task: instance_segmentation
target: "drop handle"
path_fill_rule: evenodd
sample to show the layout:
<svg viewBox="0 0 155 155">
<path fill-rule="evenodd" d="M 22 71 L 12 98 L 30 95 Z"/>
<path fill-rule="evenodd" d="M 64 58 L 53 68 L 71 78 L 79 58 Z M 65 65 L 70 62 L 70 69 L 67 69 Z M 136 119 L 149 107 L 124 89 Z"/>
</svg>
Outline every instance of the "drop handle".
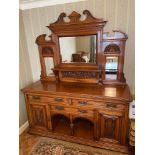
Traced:
<svg viewBox="0 0 155 155">
<path fill-rule="evenodd" d="M 117 108 L 117 105 L 116 105 L 112 103 L 108 103 L 107 102 L 106 107 L 111 108 Z"/>
<path fill-rule="evenodd" d="M 32 96 L 32 99 L 35 99 L 40 100 L 40 97 L 38 96 Z"/>
<path fill-rule="evenodd" d="M 54 107 L 58 110 L 64 110 L 64 107 L 62 106 L 56 106 Z"/>
<path fill-rule="evenodd" d="M 82 105 L 86 105 L 88 103 L 84 101 L 79 101 L 79 104 Z"/>
<path fill-rule="evenodd" d="M 79 109 L 79 112 L 82 113 L 88 113 L 86 112 L 88 111 L 84 110 Z"/>
<path fill-rule="evenodd" d="M 64 101 L 63 98 L 55 98 L 55 101 L 58 102 L 63 102 Z"/>
</svg>

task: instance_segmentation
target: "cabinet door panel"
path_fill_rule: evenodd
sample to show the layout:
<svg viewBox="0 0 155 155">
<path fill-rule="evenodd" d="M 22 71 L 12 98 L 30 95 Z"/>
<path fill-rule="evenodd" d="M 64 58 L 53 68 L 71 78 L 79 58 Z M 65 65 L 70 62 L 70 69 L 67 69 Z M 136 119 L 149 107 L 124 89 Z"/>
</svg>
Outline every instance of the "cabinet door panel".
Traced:
<svg viewBox="0 0 155 155">
<path fill-rule="evenodd" d="M 122 114 L 120 113 L 117 114 L 119 115 L 112 115 L 104 113 L 100 113 L 100 139 L 104 141 L 112 142 L 116 143 L 120 143 L 121 134 L 122 130 L 121 125 L 122 127 Z"/>
<path fill-rule="evenodd" d="M 47 128 L 47 120 L 46 111 L 46 107 L 43 105 L 30 104 L 30 108 L 31 118 L 30 116 L 31 120 L 31 124 L 32 128 L 36 128 L 45 129 Z"/>
</svg>

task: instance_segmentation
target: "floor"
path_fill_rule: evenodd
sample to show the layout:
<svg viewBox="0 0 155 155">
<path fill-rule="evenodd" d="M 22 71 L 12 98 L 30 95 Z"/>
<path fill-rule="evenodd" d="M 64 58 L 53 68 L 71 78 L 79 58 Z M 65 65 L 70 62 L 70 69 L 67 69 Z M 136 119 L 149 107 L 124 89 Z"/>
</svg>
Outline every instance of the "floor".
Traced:
<svg viewBox="0 0 155 155">
<path fill-rule="evenodd" d="M 40 138 L 40 136 L 28 134 L 26 130 L 25 132 L 20 135 L 19 142 L 19 151 L 20 155 L 28 155 L 28 153 Z M 135 152 L 133 148 L 130 148 L 129 155 L 135 155 Z"/>
<path fill-rule="evenodd" d="M 26 131 L 20 135 L 19 140 L 19 155 L 28 155 L 28 151 L 29 153 L 30 151 L 35 144 L 39 139 L 40 137 L 35 135 L 31 135 L 26 132 L 28 131 Z"/>
</svg>

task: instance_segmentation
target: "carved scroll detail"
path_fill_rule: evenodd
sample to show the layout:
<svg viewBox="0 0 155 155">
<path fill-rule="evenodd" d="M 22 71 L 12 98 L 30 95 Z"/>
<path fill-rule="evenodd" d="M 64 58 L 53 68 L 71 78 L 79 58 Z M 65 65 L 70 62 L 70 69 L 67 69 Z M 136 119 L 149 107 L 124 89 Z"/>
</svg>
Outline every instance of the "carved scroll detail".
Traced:
<svg viewBox="0 0 155 155">
<path fill-rule="evenodd" d="M 51 40 L 46 40 L 46 34 L 41 34 L 43 35 L 39 35 L 36 39 L 36 43 L 39 45 L 46 44 L 51 44 L 49 45 L 55 44 L 52 38 L 52 35 L 48 36 L 50 39 Z"/>
<path fill-rule="evenodd" d="M 61 24 L 59 23 L 65 23 L 64 20 L 65 17 L 67 16 L 66 13 L 65 14 L 64 12 L 60 14 L 56 22 L 55 21 L 55 25 L 57 23 Z"/>
<path fill-rule="evenodd" d="M 107 21 L 102 20 L 104 19 L 98 19 L 94 17 L 93 16 L 88 10 L 84 10 L 83 12 L 84 13 L 82 14 L 87 16 L 85 20 L 81 21 L 81 19 L 80 21 L 81 15 L 75 11 L 74 11 L 69 15 L 67 16 L 65 12 L 64 14 L 64 12 L 60 14 L 56 22 L 55 23 L 51 23 L 49 27 L 48 25 L 49 29 L 52 25 L 57 25 L 62 24 L 66 25 L 71 24 L 75 24 L 76 22 L 76 24 L 80 23 L 78 24 L 85 23 L 93 22 L 91 23 L 96 22 L 101 22 L 106 23 Z M 64 19 L 66 17 L 70 18 L 69 19 L 69 22 L 65 22 Z"/>
</svg>

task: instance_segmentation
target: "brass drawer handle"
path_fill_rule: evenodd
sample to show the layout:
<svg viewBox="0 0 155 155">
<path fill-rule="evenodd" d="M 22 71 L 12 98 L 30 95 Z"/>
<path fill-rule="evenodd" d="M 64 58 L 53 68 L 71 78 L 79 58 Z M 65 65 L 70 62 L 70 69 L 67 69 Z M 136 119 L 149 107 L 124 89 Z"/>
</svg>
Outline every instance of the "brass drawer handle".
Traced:
<svg viewBox="0 0 155 155">
<path fill-rule="evenodd" d="M 82 113 L 87 113 L 87 111 L 85 110 L 80 110 L 79 108 L 79 112 Z"/>
<path fill-rule="evenodd" d="M 64 101 L 63 98 L 55 98 L 55 101 L 58 102 L 63 102 Z"/>
<path fill-rule="evenodd" d="M 58 110 L 64 110 L 64 107 L 62 106 L 56 106 L 54 107 Z"/>
<path fill-rule="evenodd" d="M 88 103 L 84 101 L 79 101 L 79 104 L 82 105 L 86 105 Z"/>
<path fill-rule="evenodd" d="M 108 103 L 107 102 L 106 107 L 111 108 L 117 108 L 117 105 L 116 105 L 112 103 Z"/>
<path fill-rule="evenodd" d="M 40 97 L 38 96 L 32 96 L 32 99 L 39 100 L 40 100 Z"/>
</svg>

